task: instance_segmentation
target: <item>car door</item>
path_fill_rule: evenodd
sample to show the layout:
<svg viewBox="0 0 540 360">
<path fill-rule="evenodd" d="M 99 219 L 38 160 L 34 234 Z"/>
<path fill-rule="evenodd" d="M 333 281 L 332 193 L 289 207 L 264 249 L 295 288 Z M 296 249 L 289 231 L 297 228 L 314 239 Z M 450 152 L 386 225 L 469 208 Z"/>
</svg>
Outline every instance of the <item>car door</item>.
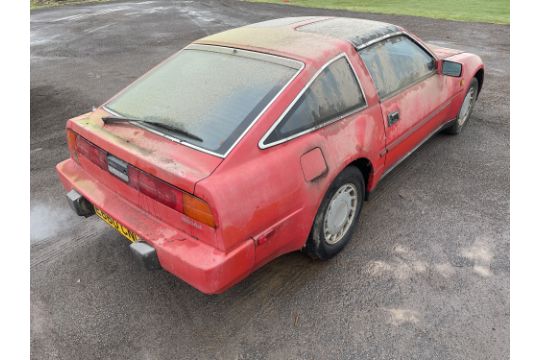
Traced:
<svg viewBox="0 0 540 360">
<path fill-rule="evenodd" d="M 383 40 L 360 50 L 359 53 L 367 68 L 377 89 L 383 118 L 385 122 L 386 148 L 385 168 L 389 169 L 396 164 L 413 150 L 436 129 L 440 126 L 446 114 L 440 109 L 444 101 L 442 97 L 444 82 L 436 71 L 436 61 L 432 54 L 407 35 L 398 35 Z"/>
</svg>

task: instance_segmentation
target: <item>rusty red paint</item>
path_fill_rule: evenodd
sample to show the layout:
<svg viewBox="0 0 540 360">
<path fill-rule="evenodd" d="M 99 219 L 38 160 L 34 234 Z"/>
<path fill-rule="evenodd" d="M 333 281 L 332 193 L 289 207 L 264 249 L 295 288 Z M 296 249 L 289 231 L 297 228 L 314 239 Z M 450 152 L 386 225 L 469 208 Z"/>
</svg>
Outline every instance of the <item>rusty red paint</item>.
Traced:
<svg viewBox="0 0 540 360">
<path fill-rule="evenodd" d="M 331 183 L 342 170 L 360 158 L 371 166 L 366 191 L 373 190 L 383 174 L 434 131 L 456 117 L 466 89 L 475 73 L 484 67 L 477 55 L 446 49 L 431 47 L 438 59 L 447 58 L 463 64 L 462 78 L 444 77 L 440 72 L 394 96 L 380 102 L 375 86 L 365 65 L 349 41 L 295 30 L 298 25 L 323 20 L 314 17 L 279 26 L 245 27 L 200 39 L 198 43 L 232 47 L 288 57 L 303 62 L 305 67 L 254 124 L 227 156 L 223 158 L 199 151 L 129 124 L 103 124 L 101 117 L 108 114 L 103 107 L 68 121 L 66 126 L 109 153 L 164 181 L 198 197 L 208 203 L 218 226 L 214 228 L 199 224 L 128 186 L 119 179 L 82 157 L 79 164 L 71 158 L 57 165 L 61 182 L 67 190 L 74 189 L 156 248 L 162 267 L 205 293 L 220 293 L 279 255 L 301 249 L 305 244 L 320 204 Z M 363 89 L 367 107 L 333 123 L 279 145 L 263 149 L 258 146 L 261 139 L 324 63 L 342 53 L 346 53 Z M 388 126 L 385 114 L 399 108 L 402 118 L 395 126 Z"/>
</svg>

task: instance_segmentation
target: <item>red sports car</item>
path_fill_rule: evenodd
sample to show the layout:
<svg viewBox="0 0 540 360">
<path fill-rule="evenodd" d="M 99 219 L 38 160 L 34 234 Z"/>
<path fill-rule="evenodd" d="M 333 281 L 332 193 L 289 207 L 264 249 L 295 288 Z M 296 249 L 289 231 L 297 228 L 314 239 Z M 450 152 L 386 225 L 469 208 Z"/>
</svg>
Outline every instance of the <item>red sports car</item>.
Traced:
<svg viewBox="0 0 540 360">
<path fill-rule="evenodd" d="M 221 293 L 259 267 L 282 254 L 303 249 L 311 257 L 327 260 L 343 249 L 352 236 L 364 201 L 382 178 L 428 138 L 441 130 L 457 135 L 468 121 L 484 80 L 483 61 L 475 54 L 429 45 L 397 25 L 365 20 L 329 17 L 304 17 L 276 19 L 233 29 L 195 41 L 146 74 L 96 110 L 67 121 L 67 140 L 71 157 L 56 166 L 71 206 L 81 216 L 97 215 L 130 240 L 132 251 L 149 269 L 163 268 L 205 293 Z"/>
</svg>

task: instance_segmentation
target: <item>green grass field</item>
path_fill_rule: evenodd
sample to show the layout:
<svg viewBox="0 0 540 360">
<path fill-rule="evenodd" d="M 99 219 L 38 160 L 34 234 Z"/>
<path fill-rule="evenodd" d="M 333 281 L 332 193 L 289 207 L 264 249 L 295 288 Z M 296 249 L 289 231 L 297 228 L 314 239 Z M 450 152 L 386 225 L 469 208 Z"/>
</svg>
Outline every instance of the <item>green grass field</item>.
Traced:
<svg viewBox="0 0 540 360">
<path fill-rule="evenodd" d="M 299 6 L 332 9 L 338 9 L 362 12 L 418 16 L 462 21 L 483 22 L 505 24 L 509 24 L 510 20 L 510 4 L 509 0 L 330 0 L 326 1 L 318 0 L 249 0 L 247 1 L 259 2 L 278 3 Z"/>
</svg>

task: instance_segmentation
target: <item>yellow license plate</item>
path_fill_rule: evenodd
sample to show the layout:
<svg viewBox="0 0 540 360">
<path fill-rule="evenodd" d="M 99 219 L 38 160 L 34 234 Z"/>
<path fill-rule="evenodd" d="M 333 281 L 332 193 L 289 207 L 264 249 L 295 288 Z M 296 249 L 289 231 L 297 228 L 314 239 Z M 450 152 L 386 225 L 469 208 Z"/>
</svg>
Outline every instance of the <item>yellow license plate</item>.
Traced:
<svg viewBox="0 0 540 360">
<path fill-rule="evenodd" d="M 95 212 L 98 217 L 99 217 L 108 224 L 129 240 L 133 242 L 139 240 L 139 237 L 134 233 L 130 230 L 121 224 L 119 223 L 109 215 L 100 209 L 99 208 L 95 208 Z"/>
</svg>

